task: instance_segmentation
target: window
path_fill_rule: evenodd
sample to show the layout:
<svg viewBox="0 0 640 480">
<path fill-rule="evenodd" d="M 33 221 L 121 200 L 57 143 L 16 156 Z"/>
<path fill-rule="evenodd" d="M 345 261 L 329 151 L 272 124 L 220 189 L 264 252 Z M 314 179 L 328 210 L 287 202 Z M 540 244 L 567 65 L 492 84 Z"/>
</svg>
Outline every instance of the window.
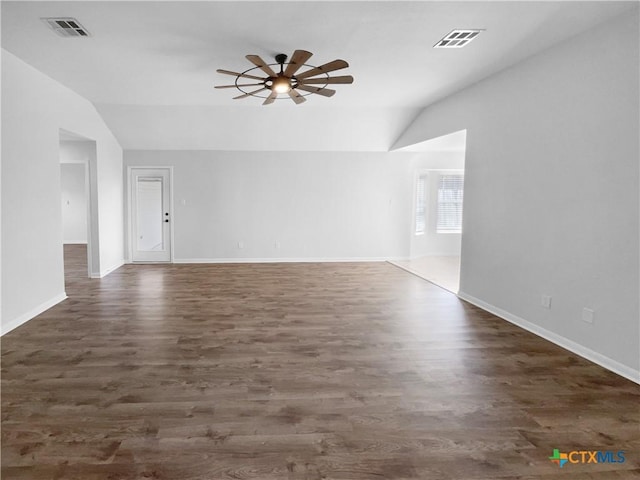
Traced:
<svg viewBox="0 0 640 480">
<path fill-rule="evenodd" d="M 415 218 L 415 234 L 418 235 L 424 234 L 426 229 L 425 209 L 426 205 L 426 176 L 419 176 L 417 183 L 416 201 Z"/>
<path fill-rule="evenodd" d="M 437 233 L 461 233 L 462 221 L 463 187 L 464 175 L 441 175 L 439 178 L 438 188 L 437 209 L 437 225 L 436 227 Z"/>
</svg>

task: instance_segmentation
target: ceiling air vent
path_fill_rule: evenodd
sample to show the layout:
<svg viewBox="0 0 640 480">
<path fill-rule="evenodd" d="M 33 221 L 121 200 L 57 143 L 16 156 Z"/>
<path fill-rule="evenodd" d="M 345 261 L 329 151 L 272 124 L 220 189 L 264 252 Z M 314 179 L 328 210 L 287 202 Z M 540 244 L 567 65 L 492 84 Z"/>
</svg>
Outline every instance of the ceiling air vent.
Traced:
<svg viewBox="0 0 640 480">
<path fill-rule="evenodd" d="M 434 45 L 434 48 L 462 48 L 473 40 L 477 35 L 483 31 L 482 29 L 461 29 L 459 30 L 454 30 L 441 39 L 438 43 Z"/>
<path fill-rule="evenodd" d="M 43 21 L 48 24 L 50 28 L 60 36 L 65 37 L 86 37 L 90 35 L 88 31 L 74 18 L 65 17 L 63 18 L 42 18 Z"/>
</svg>

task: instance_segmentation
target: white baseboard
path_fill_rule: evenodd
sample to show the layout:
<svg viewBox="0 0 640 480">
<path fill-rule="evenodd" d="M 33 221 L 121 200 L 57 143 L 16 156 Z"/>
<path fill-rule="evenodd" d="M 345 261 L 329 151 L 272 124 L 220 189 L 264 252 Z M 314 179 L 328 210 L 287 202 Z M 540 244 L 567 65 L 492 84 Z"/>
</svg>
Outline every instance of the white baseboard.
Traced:
<svg viewBox="0 0 640 480">
<path fill-rule="evenodd" d="M 474 297 L 463 292 L 459 292 L 458 297 L 482 309 L 553 343 L 609 370 L 635 383 L 640 384 L 640 370 L 636 370 L 630 367 L 555 333 L 517 316 Z"/>
<path fill-rule="evenodd" d="M 44 302 L 19 317 L 2 324 L 0 335 L 4 335 L 18 327 L 42 313 L 52 307 L 68 298 L 65 292 L 64 292 Z"/>
<path fill-rule="evenodd" d="M 404 257 L 326 257 L 308 257 L 292 258 L 286 257 L 284 258 L 200 258 L 174 259 L 172 263 L 187 264 L 195 264 L 199 263 L 214 264 L 243 263 L 328 263 L 351 262 L 387 262 L 404 260 Z"/>
<path fill-rule="evenodd" d="M 85 240 L 78 240 L 76 241 L 64 241 L 63 244 L 66 245 L 87 245 L 87 241 Z"/>
<path fill-rule="evenodd" d="M 92 273 L 91 276 L 92 279 L 97 279 L 102 278 L 111 273 L 119 268 L 125 264 L 124 260 L 121 260 L 121 261 L 109 268 L 103 270 L 98 273 Z"/>
</svg>

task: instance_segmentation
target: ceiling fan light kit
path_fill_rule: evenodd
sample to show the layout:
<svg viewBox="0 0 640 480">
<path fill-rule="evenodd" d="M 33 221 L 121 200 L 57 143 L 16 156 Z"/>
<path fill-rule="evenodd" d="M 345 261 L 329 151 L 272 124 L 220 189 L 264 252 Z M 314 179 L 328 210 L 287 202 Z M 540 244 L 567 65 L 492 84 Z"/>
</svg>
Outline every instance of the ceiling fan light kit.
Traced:
<svg viewBox="0 0 640 480">
<path fill-rule="evenodd" d="M 236 77 L 234 85 L 219 85 L 214 88 L 237 88 L 242 94 L 232 98 L 237 99 L 247 98 L 251 96 L 265 99 L 262 105 L 268 105 L 280 98 L 289 98 L 297 104 L 305 102 L 308 95 L 315 94 L 327 97 L 333 96 L 337 91 L 326 87 L 331 84 L 353 84 L 353 77 L 349 75 L 331 77 L 328 73 L 349 67 L 346 61 L 338 59 L 316 67 L 305 63 L 313 54 L 304 50 L 296 50 L 288 63 L 286 54 L 279 54 L 275 56 L 276 63 L 268 64 L 257 55 L 247 55 L 246 58 L 256 66 L 241 72 L 219 69 L 218 73 Z M 309 67 L 310 69 L 297 74 L 302 67 Z M 255 80 L 255 83 L 239 83 L 247 80 Z M 279 67 L 279 72 L 275 71 L 272 67 Z M 248 90 L 254 87 L 261 87 L 256 89 Z"/>
</svg>

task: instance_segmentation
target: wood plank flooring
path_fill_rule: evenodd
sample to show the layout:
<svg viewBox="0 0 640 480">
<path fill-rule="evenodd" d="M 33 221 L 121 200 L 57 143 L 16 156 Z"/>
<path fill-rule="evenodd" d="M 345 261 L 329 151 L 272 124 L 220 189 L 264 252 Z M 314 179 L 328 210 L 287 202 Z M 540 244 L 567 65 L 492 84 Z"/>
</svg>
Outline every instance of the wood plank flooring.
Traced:
<svg viewBox="0 0 640 480">
<path fill-rule="evenodd" d="M 448 292 L 386 263 L 189 265 L 127 265 L 101 280 L 86 280 L 85 249 L 75 246 L 66 248 L 69 299 L 2 337 L 2 478 L 7 480 L 76 479 L 80 480 L 133 479 L 204 480 L 230 479 L 293 480 L 429 479 L 442 480 L 640 479 L 640 387 L 468 304 Z M 625 463 L 567 464 L 562 469 L 548 459 L 554 450 L 625 450 Z"/>
</svg>

